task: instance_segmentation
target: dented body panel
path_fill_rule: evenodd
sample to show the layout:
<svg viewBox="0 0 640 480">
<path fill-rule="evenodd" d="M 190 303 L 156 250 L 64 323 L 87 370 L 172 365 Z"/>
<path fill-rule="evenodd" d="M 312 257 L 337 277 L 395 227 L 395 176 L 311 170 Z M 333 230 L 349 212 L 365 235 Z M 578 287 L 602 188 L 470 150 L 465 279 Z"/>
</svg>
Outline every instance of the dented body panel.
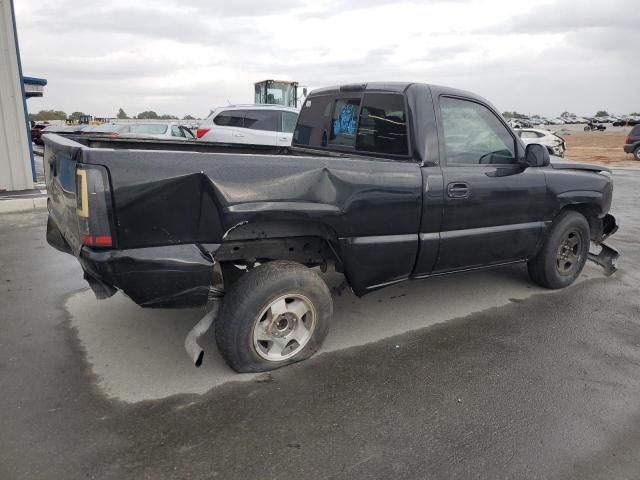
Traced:
<svg viewBox="0 0 640 480">
<path fill-rule="evenodd" d="M 611 199 L 612 181 L 600 168 L 564 165 L 525 169 L 492 165 L 458 168 L 446 165 L 438 122 L 437 94 L 466 95 L 473 101 L 484 102 L 481 98 L 461 91 L 411 84 L 372 85 L 366 88 L 405 94 L 410 132 L 409 156 L 402 158 L 297 148 L 287 151 L 201 143 L 192 149 L 160 141 L 79 138 L 45 137 L 45 173 L 49 198 L 48 241 L 57 248 L 77 256 L 96 295 L 105 297 L 120 289 L 142 306 L 155 307 L 203 305 L 207 300 L 215 265 L 241 264 L 248 269 L 254 262 L 288 258 L 310 266 L 331 264 L 344 273 L 353 291 L 360 295 L 389 284 L 413 278 L 525 260 L 536 254 L 555 215 L 566 206 L 589 209 L 595 241 L 604 236 Z M 100 168 L 107 172 L 108 221 L 110 225 L 109 247 L 83 245 L 78 229 L 75 170 L 78 165 Z M 446 188 L 459 180 L 471 184 L 473 195 L 466 199 L 452 198 Z M 524 148 L 514 134 L 518 155 L 524 155 Z"/>
</svg>

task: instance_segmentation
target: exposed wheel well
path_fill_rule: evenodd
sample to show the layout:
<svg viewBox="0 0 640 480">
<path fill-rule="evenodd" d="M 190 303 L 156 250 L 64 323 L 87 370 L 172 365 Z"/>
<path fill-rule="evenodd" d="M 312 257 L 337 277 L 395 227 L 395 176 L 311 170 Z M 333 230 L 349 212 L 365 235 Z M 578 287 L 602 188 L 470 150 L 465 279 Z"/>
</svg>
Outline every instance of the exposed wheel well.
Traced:
<svg viewBox="0 0 640 480">
<path fill-rule="evenodd" d="M 232 284 L 242 275 L 257 265 L 277 260 L 286 260 L 296 262 L 309 267 L 321 266 L 324 272 L 328 269 L 339 271 L 343 271 L 341 262 L 335 246 L 331 241 L 321 237 L 307 236 L 299 237 L 266 238 L 250 240 L 227 240 L 223 243 L 215 254 L 215 258 L 221 267 L 225 288 Z"/>
<path fill-rule="evenodd" d="M 587 220 L 589 224 L 591 240 L 595 241 L 601 237 L 603 225 L 600 216 L 600 208 L 594 204 L 587 204 L 583 203 L 581 204 L 570 204 L 563 207 L 558 213 L 559 214 L 565 211 L 570 210 L 575 211 L 583 215 Z"/>
</svg>

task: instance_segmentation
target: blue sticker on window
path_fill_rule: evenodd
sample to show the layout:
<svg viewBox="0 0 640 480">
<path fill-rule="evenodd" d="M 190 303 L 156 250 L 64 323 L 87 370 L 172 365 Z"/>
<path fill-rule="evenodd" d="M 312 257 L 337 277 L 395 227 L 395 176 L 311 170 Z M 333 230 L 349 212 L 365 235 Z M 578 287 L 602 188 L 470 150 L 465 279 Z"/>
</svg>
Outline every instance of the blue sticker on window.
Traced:
<svg viewBox="0 0 640 480">
<path fill-rule="evenodd" d="M 343 133 L 349 135 L 355 135 L 356 127 L 357 106 L 352 104 L 345 104 L 341 109 L 338 117 L 333 124 L 333 135 L 337 136 Z"/>
</svg>

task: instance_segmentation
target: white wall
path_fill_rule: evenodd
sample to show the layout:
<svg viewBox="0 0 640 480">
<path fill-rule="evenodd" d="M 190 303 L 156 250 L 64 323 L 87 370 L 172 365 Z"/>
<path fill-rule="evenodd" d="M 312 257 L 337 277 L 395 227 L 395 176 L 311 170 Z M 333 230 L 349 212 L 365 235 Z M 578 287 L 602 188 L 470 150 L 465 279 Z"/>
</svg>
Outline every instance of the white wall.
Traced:
<svg viewBox="0 0 640 480">
<path fill-rule="evenodd" d="M 26 129 L 26 122 L 14 32 L 11 0 L 0 0 L 0 190 L 21 190 L 33 188 L 29 141 Z"/>
</svg>

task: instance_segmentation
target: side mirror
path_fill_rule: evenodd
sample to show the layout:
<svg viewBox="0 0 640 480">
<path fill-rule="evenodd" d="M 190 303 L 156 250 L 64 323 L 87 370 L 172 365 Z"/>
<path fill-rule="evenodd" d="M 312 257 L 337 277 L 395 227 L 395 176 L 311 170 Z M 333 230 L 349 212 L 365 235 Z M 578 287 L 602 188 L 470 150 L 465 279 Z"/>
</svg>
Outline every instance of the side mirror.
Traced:
<svg viewBox="0 0 640 480">
<path fill-rule="evenodd" d="M 525 156 L 525 161 L 528 166 L 533 167 L 542 167 L 550 165 L 550 158 L 549 153 L 546 147 L 540 144 L 534 143 L 526 145 Z"/>
</svg>

